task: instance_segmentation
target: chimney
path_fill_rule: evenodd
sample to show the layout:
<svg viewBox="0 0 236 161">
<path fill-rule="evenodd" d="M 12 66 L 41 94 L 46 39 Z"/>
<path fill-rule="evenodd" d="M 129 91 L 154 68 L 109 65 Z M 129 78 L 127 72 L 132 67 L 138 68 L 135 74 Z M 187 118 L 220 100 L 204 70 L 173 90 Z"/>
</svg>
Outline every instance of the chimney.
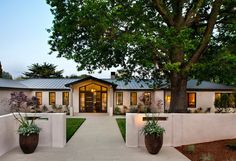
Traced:
<svg viewBox="0 0 236 161">
<path fill-rule="evenodd" d="M 115 79 L 116 77 L 116 73 L 115 72 L 111 72 L 111 79 Z"/>
</svg>

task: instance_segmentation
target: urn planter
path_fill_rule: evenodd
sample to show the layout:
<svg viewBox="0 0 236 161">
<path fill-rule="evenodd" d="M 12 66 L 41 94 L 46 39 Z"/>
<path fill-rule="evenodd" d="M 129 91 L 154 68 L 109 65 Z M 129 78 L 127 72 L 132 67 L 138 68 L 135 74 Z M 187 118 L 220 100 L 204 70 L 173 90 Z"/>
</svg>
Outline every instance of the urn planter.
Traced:
<svg viewBox="0 0 236 161">
<path fill-rule="evenodd" d="M 160 136 L 153 134 L 147 134 L 149 135 L 145 135 L 145 145 L 147 149 L 147 151 L 151 154 L 156 154 L 161 150 L 163 143 L 163 134 L 159 135 Z"/>
<path fill-rule="evenodd" d="M 26 135 L 24 135 L 20 134 L 19 137 L 19 143 L 22 150 L 25 154 L 29 154 L 34 152 L 37 147 L 39 138 L 39 134 L 35 133 L 32 134 Z"/>
</svg>

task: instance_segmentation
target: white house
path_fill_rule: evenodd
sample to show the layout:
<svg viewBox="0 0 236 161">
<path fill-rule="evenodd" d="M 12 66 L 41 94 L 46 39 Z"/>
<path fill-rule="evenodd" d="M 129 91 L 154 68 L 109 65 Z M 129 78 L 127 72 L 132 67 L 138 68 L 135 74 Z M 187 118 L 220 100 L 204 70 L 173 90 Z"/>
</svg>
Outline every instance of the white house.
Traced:
<svg viewBox="0 0 236 161">
<path fill-rule="evenodd" d="M 53 105 L 68 105 L 74 115 L 81 113 L 109 113 L 109 115 L 113 115 L 114 108 L 119 107 L 123 111 L 125 106 L 128 108 L 136 106 L 141 103 L 140 98 L 143 97 L 146 102 L 150 102 L 152 108 L 155 108 L 159 100 L 162 100 L 163 104 L 162 110 L 169 108 L 170 100 L 170 90 L 167 86 L 163 86 L 154 90 L 147 81 L 138 81 L 132 80 L 128 82 L 117 80 L 113 76 L 109 79 L 101 79 L 90 76 L 82 79 L 39 79 L 17 80 L 12 80 L 0 79 L 0 114 L 8 113 L 9 112 L 7 99 L 9 100 L 11 91 L 23 91 L 28 97 L 36 96 L 39 100 L 40 104 L 49 107 Z M 196 80 L 189 80 L 187 87 L 187 94 L 186 99 L 188 108 L 195 109 L 199 107 L 206 108 L 210 107 L 214 109 L 214 103 L 215 97 L 221 93 L 231 93 L 235 91 L 235 87 L 212 83 L 204 81 L 198 86 Z"/>
</svg>

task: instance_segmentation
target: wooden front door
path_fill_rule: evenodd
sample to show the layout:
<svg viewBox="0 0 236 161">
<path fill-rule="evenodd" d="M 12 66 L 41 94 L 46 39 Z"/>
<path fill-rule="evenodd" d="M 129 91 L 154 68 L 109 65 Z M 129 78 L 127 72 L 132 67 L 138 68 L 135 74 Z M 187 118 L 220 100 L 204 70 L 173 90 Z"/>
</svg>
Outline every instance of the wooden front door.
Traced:
<svg viewBox="0 0 236 161">
<path fill-rule="evenodd" d="M 85 108 L 86 112 L 93 112 L 93 93 L 91 92 L 86 92 L 85 95 Z"/>
</svg>

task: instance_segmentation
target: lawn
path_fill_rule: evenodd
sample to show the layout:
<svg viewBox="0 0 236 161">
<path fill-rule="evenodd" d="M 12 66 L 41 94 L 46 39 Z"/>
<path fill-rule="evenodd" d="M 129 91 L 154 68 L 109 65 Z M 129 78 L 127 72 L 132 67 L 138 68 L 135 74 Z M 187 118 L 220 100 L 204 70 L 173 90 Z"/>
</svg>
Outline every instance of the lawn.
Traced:
<svg viewBox="0 0 236 161">
<path fill-rule="evenodd" d="M 66 137 L 67 143 L 70 139 L 81 125 L 82 125 L 85 120 L 84 118 L 67 118 L 66 121 Z"/>
<path fill-rule="evenodd" d="M 122 136 L 125 142 L 126 127 L 126 122 L 125 118 L 117 118 L 116 120 L 119 128 Z"/>
</svg>

